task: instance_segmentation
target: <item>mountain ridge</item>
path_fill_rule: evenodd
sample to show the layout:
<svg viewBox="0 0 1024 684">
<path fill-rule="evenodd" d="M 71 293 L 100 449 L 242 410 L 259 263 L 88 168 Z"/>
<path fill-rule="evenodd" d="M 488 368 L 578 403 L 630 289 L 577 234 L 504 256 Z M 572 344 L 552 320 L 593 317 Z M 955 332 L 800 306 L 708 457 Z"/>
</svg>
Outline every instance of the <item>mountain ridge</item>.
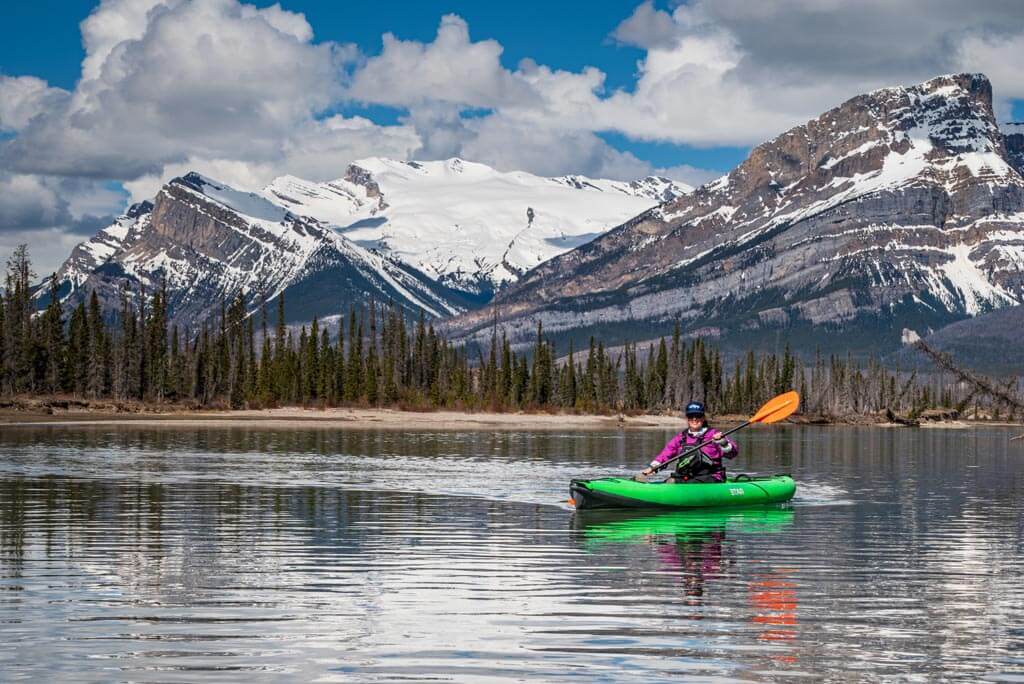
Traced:
<svg viewBox="0 0 1024 684">
<path fill-rule="evenodd" d="M 982 74 L 942 76 L 919 85 L 886 88 L 860 95 L 760 145 L 734 171 L 682 197 L 643 212 L 591 242 L 546 262 L 497 296 L 487 312 L 469 312 L 447 323 L 446 330 L 463 339 L 483 339 L 496 316 L 513 340 L 527 340 L 540 322 L 551 333 L 580 338 L 594 332 L 615 336 L 668 329 L 677 318 L 688 333 L 755 341 L 784 332 L 820 344 L 822 331 L 840 333 L 871 324 L 880 350 L 898 346 L 902 325 L 935 328 L 988 309 L 1020 302 L 1024 294 L 1024 180 L 1008 158 L 1008 146 L 993 117 L 991 85 Z"/>
<path fill-rule="evenodd" d="M 334 313 L 370 297 L 393 298 L 436 317 L 457 311 L 453 298 L 400 265 L 351 243 L 316 221 L 294 215 L 257 194 L 238 191 L 192 171 L 167 183 L 150 203 L 135 205 L 123 216 L 76 249 L 58 272 L 58 295 L 71 307 L 95 290 L 106 313 L 119 310 L 123 296 L 134 301 L 143 293 L 165 288 L 172 322 L 193 330 L 217 315 L 222 302 L 240 295 L 247 297 L 250 309 L 312 282 L 330 280 L 338 299 L 315 308 L 310 316 Z M 38 304 L 44 304 L 40 287 Z"/>
<path fill-rule="evenodd" d="M 92 238 L 76 246 L 58 272 L 58 295 L 71 307 L 95 289 L 107 313 L 119 309 L 122 298 L 167 287 L 172 320 L 193 329 L 216 313 L 221 301 L 243 294 L 253 311 L 261 303 L 286 295 L 291 322 L 338 314 L 352 304 L 392 299 L 437 319 L 481 304 L 498 288 L 525 272 L 527 259 L 544 259 L 600 232 L 604 228 L 665 196 L 688 189 L 669 180 L 648 178 L 632 183 L 575 177 L 547 179 L 520 172 L 500 173 L 483 165 L 456 159 L 437 162 L 400 162 L 375 157 L 349 166 L 344 177 L 321 184 L 283 176 L 259 192 L 239 190 L 193 171 L 168 181 L 152 200 L 135 205 Z M 438 193 L 438 186 L 468 195 L 458 202 L 433 208 L 435 223 L 415 223 L 426 211 L 407 199 L 418 191 L 420 204 Z M 420 189 L 394 184 L 394 169 L 418 173 Z M 491 231 L 466 237 L 458 222 L 490 223 Z M 419 256 L 425 254 L 448 264 L 461 260 L 459 268 L 447 272 Z M 495 257 L 495 236 L 503 231 L 511 236 Z M 484 200 L 496 193 L 507 211 L 497 211 Z M 47 288 L 37 287 L 37 305 L 44 306 Z M 521 225 L 511 224 L 510 211 L 521 211 Z M 502 278 L 490 278 L 499 267 L 506 270 Z"/>
<path fill-rule="evenodd" d="M 689 187 L 655 175 L 627 183 L 577 176 L 546 178 L 520 171 L 501 172 L 485 165 L 456 158 L 426 162 L 368 158 L 351 163 L 343 177 L 320 184 L 288 176 L 273 180 L 262 193 L 277 200 L 291 210 L 337 226 L 346 237 L 366 247 L 387 252 L 443 284 L 485 297 L 510 283 L 537 264 L 597 236 L 607 228 L 652 205 L 693 190 Z M 581 197 L 588 203 L 585 213 L 580 211 Z"/>
</svg>

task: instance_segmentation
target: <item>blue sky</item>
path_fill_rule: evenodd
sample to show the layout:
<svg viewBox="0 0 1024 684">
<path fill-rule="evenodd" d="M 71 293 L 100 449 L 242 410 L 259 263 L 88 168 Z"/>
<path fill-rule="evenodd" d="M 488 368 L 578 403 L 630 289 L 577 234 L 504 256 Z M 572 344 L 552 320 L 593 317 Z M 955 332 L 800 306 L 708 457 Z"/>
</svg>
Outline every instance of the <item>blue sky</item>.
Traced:
<svg viewBox="0 0 1024 684">
<path fill-rule="evenodd" d="M 606 89 L 633 89 L 638 61 L 643 58 L 644 50 L 612 40 L 610 32 L 633 12 L 636 2 L 602 2 L 596 3 L 520 0 L 513 8 L 503 3 L 473 2 L 396 2 L 385 12 L 372 2 L 284 1 L 284 8 L 303 13 L 313 27 L 318 41 L 355 42 L 367 55 L 381 51 L 381 36 L 388 31 L 404 39 L 431 41 L 442 15 L 454 13 L 468 20 L 474 39 L 496 39 L 503 45 L 502 64 L 512 70 L 523 58 L 575 72 L 587 66 L 596 66 L 606 74 Z M 0 41 L 0 72 L 11 76 L 32 74 L 68 90 L 75 86 L 84 54 L 78 25 L 96 7 L 96 0 L 37 0 L 5 9 L 4 41 Z M 710 147 L 633 141 L 622 135 L 610 133 L 601 136 L 617 149 L 630 151 L 640 158 L 662 167 L 687 164 L 700 168 L 727 171 L 745 158 L 750 146 Z M 341 111 L 367 114 L 383 123 L 394 123 L 400 111 L 393 108 L 348 107 Z M 257 7 L 266 7 L 275 3 L 256 2 Z"/>
<path fill-rule="evenodd" d="M 367 56 L 381 52 L 381 36 L 389 31 L 404 40 L 431 41 L 442 15 L 457 14 L 470 24 L 474 40 L 495 39 L 502 45 L 501 65 L 514 70 L 523 58 L 571 72 L 593 65 L 605 73 L 605 92 L 618 89 L 630 91 L 635 87 L 639 60 L 644 59 L 645 49 L 610 37 L 616 27 L 635 11 L 636 2 L 560 2 L 521 0 L 514 5 L 458 0 L 443 3 L 416 1 L 390 3 L 386 12 L 374 3 L 333 2 L 302 0 L 284 0 L 283 8 L 303 14 L 313 28 L 316 42 L 355 43 Z M 35 75 L 55 86 L 71 90 L 80 76 L 84 53 L 79 25 L 97 6 L 97 0 L 40 0 L 14 3 L 5 8 L 3 38 L 0 42 L 0 73 L 13 76 Z M 613 148 L 627 151 L 659 168 L 684 164 L 703 169 L 726 171 L 741 162 L 751 145 L 679 144 L 667 141 L 637 140 L 614 130 L 598 133 Z M 330 110 L 363 115 L 384 124 L 396 123 L 404 110 L 400 108 L 350 104 Z M 1024 119 L 1024 100 L 1010 100 L 1010 118 Z M 659 2 L 654 7 L 665 11 L 676 3 Z M 255 2 L 256 7 L 267 7 L 275 3 Z M 834 103 L 822 102 L 822 109 Z"/>
<path fill-rule="evenodd" d="M 0 257 L 19 242 L 37 243 L 46 269 L 58 262 L 81 237 L 134 201 L 151 197 L 167 179 L 193 169 L 242 188 L 257 189 L 283 173 L 320 181 L 339 177 L 350 162 L 370 156 L 429 159 L 459 156 L 506 170 L 630 179 L 657 172 L 695 186 L 741 163 L 750 148 L 862 92 L 885 86 L 917 83 L 948 72 L 985 72 L 992 82 L 998 119 L 1024 119 L 1024 1 L 996 0 L 969 6 L 955 0 L 868 0 L 843 4 L 828 0 L 655 0 L 616 2 L 393 2 L 388 4 L 287 0 L 278 5 L 231 0 L 39 0 L 5 4 L 0 34 Z"/>
<path fill-rule="evenodd" d="M 473 28 L 475 38 L 496 38 L 504 45 L 503 63 L 512 68 L 523 58 L 574 69 L 597 64 L 609 75 L 610 86 L 628 86 L 642 51 L 631 46 L 617 46 L 606 39 L 613 28 L 631 13 L 634 3 L 562 3 L 519 1 L 514 12 L 505 4 L 474 2 L 391 2 L 386 13 L 373 3 L 284 1 L 285 8 L 303 13 L 315 30 L 317 39 L 357 43 L 367 54 L 380 51 L 382 34 L 390 31 L 403 38 L 430 41 L 442 15 L 455 13 L 465 18 Z M 83 52 L 78 24 L 96 7 L 96 0 L 38 0 L 13 4 L 4 9 L 4 40 L 0 45 L 0 64 L 9 75 L 32 74 L 48 79 L 52 84 L 70 88 L 78 78 Z M 267 7 L 275 3 L 255 2 L 257 7 Z M 563 28 L 571 21 L 573 28 L 569 33 Z"/>
</svg>

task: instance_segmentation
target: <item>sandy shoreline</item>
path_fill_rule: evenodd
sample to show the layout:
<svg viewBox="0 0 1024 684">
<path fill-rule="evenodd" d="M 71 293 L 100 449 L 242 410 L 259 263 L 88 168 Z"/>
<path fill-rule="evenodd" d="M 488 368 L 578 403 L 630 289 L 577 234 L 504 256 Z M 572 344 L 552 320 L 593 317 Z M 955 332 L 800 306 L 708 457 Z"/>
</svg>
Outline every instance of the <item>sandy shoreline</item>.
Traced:
<svg viewBox="0 0 1024 684">
<path fill-rule="evenodd" d="M 338 408 L 311 409 L 289 407 L 285 408 L 254 410 L 148 413 L 106 413 L 91 411 L 56 412 L 52 414 L 11 412 L 0 415 L 0 426 L 39 425 L 97 425 L 130 424 L 134 426 L 161 426 L 202 427 L 317 428 L 438 430 L 473 430 L 646 429 L 676 429 L 684 423 L 679 416 L 659 415 L 617 416 L 528 413 L 476 413 L 452 411 L 416 412 L 387 409 Z"/>
<path fill-rule="evenodd" d="M 274 429 L 310 429 L 469 430 L 679 430 L 685 425 L 679 415 L 588 415 L 510 412 L 506 413 L 443 411 L 420 412 L 389 409 L 354 408 L 316 408 L 286 407 L 273 409 L 224 411 L 208 410 L 200 411 L 170 410 L 163 412 L 125 412 L 94 410 L 75 410 L 47 412 L 18 410 L 0 411 L 0 428 L 36 425 L 119 425 L 177 427 L 247 427 Z M 920 428 L 968 429 L 974 427 L 1020 427 L 1018 423 L 959 421 L 922 422 Z M 714 416 L 712 422 L 715 427 L 728 428 L 744 422 L 748 416 Z M 888 423 L 854 423 L 853 422 L 813 423 L 838 427 L 856 425 L 883 428 L 899 428 L 904 426 Z M 798 420 L 781 425 L 808 422 Z"/>
</svg>

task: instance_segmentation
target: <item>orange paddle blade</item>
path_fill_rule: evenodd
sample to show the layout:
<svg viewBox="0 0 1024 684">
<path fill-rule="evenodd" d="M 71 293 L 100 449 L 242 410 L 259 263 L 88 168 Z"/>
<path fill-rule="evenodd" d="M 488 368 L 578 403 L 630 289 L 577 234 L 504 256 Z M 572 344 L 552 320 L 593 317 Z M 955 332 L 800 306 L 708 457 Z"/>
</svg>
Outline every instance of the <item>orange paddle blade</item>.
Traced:
<svg viewBox="0 0 1024 684">
<path fill-rule="evenodd" d="M 751 423 L 772 423 L 780 421 L 786 418 L 795 412 L 799 405 L 799 394 L 795 391 L 791 391 L 777 396 L 762 406 L 750 420 Z"/>
</svg>

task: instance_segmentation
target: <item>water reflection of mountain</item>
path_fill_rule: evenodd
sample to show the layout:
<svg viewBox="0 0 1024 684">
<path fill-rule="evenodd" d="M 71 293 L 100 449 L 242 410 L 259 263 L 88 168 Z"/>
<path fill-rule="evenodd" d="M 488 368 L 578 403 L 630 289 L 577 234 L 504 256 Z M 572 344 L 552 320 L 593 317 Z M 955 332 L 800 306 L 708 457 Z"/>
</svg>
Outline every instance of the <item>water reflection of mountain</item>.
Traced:
<svg viewBox="0 0 1024 684">
<path fill-rule="evenodd" d="M 477 455 L 498 460 L 548 461 L 554 455 L 566 462 L 601 462 L 611 459 L 626 463 L 638 458 L 634 451 L 627 452 L 625 435 L 618 431 L 567 432 L 547 431 L 536 432 L 507 430 L 427 431 L 348 429 L 322 425 L 311 420 L 296 423 L 294 427 L 268 429 L 257 423 L 205 427 L 168 421 L 157 426 L 151 424 L 135 427 L 130 422 L 114 425 L 37 425 L 5 430 L 2 442 L 13 447 L 47 444 L 76 449 L 97 449 L 154 453 L 173 455 L 184 452 L 274 455 L 301 454 L 307 455 L 366 454 L 382 457 L 411 456 Z M 651 432 L 650 449 L 661 448 L 662 435 Z"/>
<path fill-rule="evenodd" d="M 4 427 L 0 432 L 0 634 L 0 678 L 62 682 L 63 666 L 94 667 L 87 679 L 152 679 L 157 670 L 193 679 L 204 676 L 187 668 L 204 666 L 238 674 L 246 668 L 297 680 L 399 681 L 413 675 L 481 682 L 498 667 L 506 680 L 552 681 L 567 677 L 630 681 L 705 679 L 779 681 L 795 677 L 856 681 L 1009 678 L 1022 674 L 1024 460 L 1004 430 L 887 430 L 834 427 L 744 431 L 735 471 L 792 470 L 800 485 L 793 511 L 722 511 L 580 515 L 561 507 L 569 478 L 605 469 L 622 473 L 664 444 L 666 432 L 516 434 L 244 429 L 225 436 L 223 428 L 128 427 Z"/>
<path fill-rule="evenodd" d="M 375 516 L 401 518 L 418 504 L 414 495 L 382 497 L 367 493 L 311 487 L 263 488 L 216 482 L 179 485 L 156 483 L 83 480 L 60 477 L 0 479 L 0 563 L 5 575 L 16 573 L 26 558 L 66 557 L 87 570 L 91 565 L 99 574 L 115 574 L 128 583 L 144 577 L 172 578 L 161 591 L 189 593 L 190 587 L 208 585 L 211 577 L 245 574 L 286 583 L 291 565 L 313 556 L 321 560 L 363 554 L 369 544 L 379 551 L 381 531 L 358 523 L 372 510 Z"/>
</svg>

